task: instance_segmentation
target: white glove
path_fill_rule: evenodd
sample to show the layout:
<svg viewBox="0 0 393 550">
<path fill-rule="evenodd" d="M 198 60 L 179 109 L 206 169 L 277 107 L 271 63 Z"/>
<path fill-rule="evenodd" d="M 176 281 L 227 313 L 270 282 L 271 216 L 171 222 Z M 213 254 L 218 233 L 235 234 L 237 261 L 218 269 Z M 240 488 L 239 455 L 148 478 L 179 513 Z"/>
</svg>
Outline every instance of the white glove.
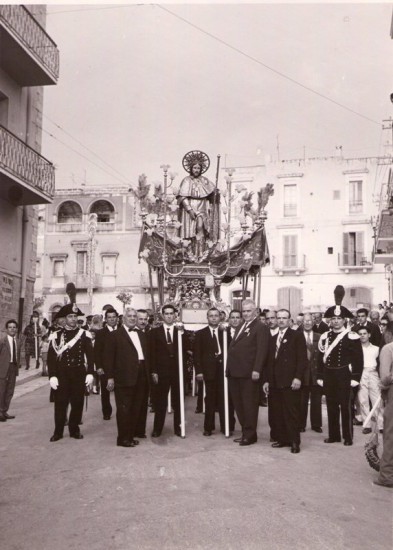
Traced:
<svg viewBox="0 0 393 550">
<path fill-rule="evenodd" d="M 58 378 L 53 376 L 49 380 L 50 385 L 53 390 L 56 390 L 58 388 L 59 384 Z"/>
<path fill-rule="evenodd" d="M 360 383 L 354 380 L 351 380 L 350 384 L 352 388 L 353 387 L 354 388 L 358 386 L 359 384 Z"/>
<path fill-rule="evenodd" d="M 94 378 L 92 374 L 87 374 L 85 380 L 85 385 L 87 386 L 91 386 L 93 384 Z"/>
<path fill-rule="evenodd" d="M 323 387 L 323 380 L 319 379 L 318 381 L 317 379 L 317 384 L 321 387 Z"/>
</svg>

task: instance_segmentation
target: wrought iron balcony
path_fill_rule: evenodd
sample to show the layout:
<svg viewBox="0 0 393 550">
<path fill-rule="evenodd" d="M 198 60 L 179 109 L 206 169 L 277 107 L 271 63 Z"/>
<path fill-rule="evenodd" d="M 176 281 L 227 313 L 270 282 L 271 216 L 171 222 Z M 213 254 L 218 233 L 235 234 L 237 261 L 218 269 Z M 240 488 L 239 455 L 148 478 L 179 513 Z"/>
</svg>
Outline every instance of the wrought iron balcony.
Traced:
<svg viewBox="0 0 393 550">
<path fill-rule="evenodd" d="M 69 275 L 65 276 L 65 282 L 67 283 L 71 282 L 74 283 L 77 290 L 85 289 L 89 288 L 90 284 L 91 284 L 93 289 L 97 288 L 102 286 L 102 274 L 94 274 L 91 278 L 91 283 L 90 281 L 90 275 L 86 274 L 74 274 L 70 276 Z"/>
<path fill-rule="evenodd" d="M 56 45 L 39 23 L 23 5 L 0 5 L 0 67 L 22 86 L 38 86 L 56 84 L 59 76 L 59 52 Z"/>
<path fill-rule="evenodd" d="M 343 253 L 342 255 L 338 254 L 338 267 L 342 270 L 347 273 L 355 271 L 361 271 L 365 272 L 369 271 L 373 269 L 373 263 L 372 258 L 367 256 L 362 252 L 356 252 L 352 253 Z"/>
<path fill-rule="evenodd" d="M 306 270 L 306 255 L 285 255 L 281 256 L 272 256 L 272 266 L 274 271 L 280 275 L 282 275 L 285 273 L 299 275 Z"/>
<path fill-rule="evenodd" d="M 39 204 L 50 203 L 53 199 L 55 183 L 55 172 L 53 164 L 46 159 L 6 129 L 0 125 L 0 196 L 17 205 Z"/>
</svg>

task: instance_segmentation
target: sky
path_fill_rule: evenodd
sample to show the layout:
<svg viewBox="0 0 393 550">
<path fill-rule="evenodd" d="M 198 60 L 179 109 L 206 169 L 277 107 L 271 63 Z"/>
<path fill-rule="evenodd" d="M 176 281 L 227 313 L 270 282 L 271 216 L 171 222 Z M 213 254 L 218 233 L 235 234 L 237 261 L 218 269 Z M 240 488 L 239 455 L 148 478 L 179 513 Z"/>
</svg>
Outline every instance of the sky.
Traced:
<svg viewBox="0 0 393 550">
<path fill-rule="evenodd" d="M 344 157 L 373 156 L 385 153 L 384 145 L 391 133 L 382 130 L 382 120 L 392 116 L 392 42 L 390 35 L 392 4 L 365 3 L 361 4 L 180 4 L 62 5 L 48 4 L 47 31 L 60 49 L 60 75 L 58 86 L 45 87 L 43 154 L 56 165 L 56 187 L 80 187 L 81 183 L 97 186 L 136 185 L 140 174 L 146 174 L 149 182 L 162 181 L 161 164 L 167 164 L 182 178 L 185 174 L 181 164 L 184 153 L 198 148 L 209 155 L 213 167 L 217 155 L 221 154 L 222 166 L 263 164 L 267 158 L 286 159 L 334 155 L 341 146 Z M 206 175 L 214 179 L 214 167 Z"/>
</svg>

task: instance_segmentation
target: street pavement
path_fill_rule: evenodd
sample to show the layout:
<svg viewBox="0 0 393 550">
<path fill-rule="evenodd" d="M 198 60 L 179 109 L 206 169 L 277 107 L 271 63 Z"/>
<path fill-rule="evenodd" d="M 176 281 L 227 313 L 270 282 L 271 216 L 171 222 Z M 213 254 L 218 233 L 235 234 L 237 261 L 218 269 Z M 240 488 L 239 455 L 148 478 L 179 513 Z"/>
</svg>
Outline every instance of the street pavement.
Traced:
<svg viewBox="0 0 393 550">
<path fill-rule="evenodd" d="M 301 454 L 293 455 L 288 448 L 273 449 L 269 443 L 266 408 L 260 408 L 258 444 L 241 448 L 218 432 L 211 437 L 203 437 L 203 415 L 194 413 L 197 398 L 186 397 L 186 439 L 173 436 L 172 415 L 168 415 L 162 438 L 150 439 L 153 414 L 148 415 L 148 436 L 137 448 L 116 447 L 116 424 L 114 416 L 109 422 L 102 419 L 99 396 L 90 395 L 81 428 L 84 440 L 74 440 L 67 436 L 55 443 L 48 442 L 53 430 L 53 405 L 49 403 L 49 383 L 38 371 L 32 379 L 21 373 L 10 411 L 16 418 L 0 425 L 1 505 L 0 548 L 6 550 L 78 550 L 84 548 L 91 550 L 210 549 L 214 550 L 349 549 L 391 549 L 393 542 L 392 528 L 393 490 L 372 485 L 377 475 L 366 463 L 363 447 L 367 437 L 361 434 L 361 428 L 355 426 L 355 444 L 351 448 L 338 444 L 326 445 L 326 415 L 323 435 L 308 430 L 302 436 Z"/>
</svg>

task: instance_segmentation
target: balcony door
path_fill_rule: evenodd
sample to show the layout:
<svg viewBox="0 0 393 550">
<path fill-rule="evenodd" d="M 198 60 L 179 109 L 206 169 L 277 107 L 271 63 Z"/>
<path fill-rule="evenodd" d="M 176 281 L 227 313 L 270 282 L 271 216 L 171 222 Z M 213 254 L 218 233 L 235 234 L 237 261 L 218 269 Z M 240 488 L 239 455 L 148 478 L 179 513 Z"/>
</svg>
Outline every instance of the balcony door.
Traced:
<svg viewBox="0 0 393 550">
<path fill-rule="evenodd" d="M 282 308 L 287 309 L 291 312 L 291 317 L 295 318 L 297 314 L 302 312 L 302 289 L 295 287 L 283 287 L 278 289 L 277 304 L 278 302 L 278 309 Z"/>
<path fill-rule="evenodd" d="M 343 234 L 343 265 L 353 266 L 362 265 L 362 261 L 364 257 L 364 232 L 349 232 Z"/>
</svg>

